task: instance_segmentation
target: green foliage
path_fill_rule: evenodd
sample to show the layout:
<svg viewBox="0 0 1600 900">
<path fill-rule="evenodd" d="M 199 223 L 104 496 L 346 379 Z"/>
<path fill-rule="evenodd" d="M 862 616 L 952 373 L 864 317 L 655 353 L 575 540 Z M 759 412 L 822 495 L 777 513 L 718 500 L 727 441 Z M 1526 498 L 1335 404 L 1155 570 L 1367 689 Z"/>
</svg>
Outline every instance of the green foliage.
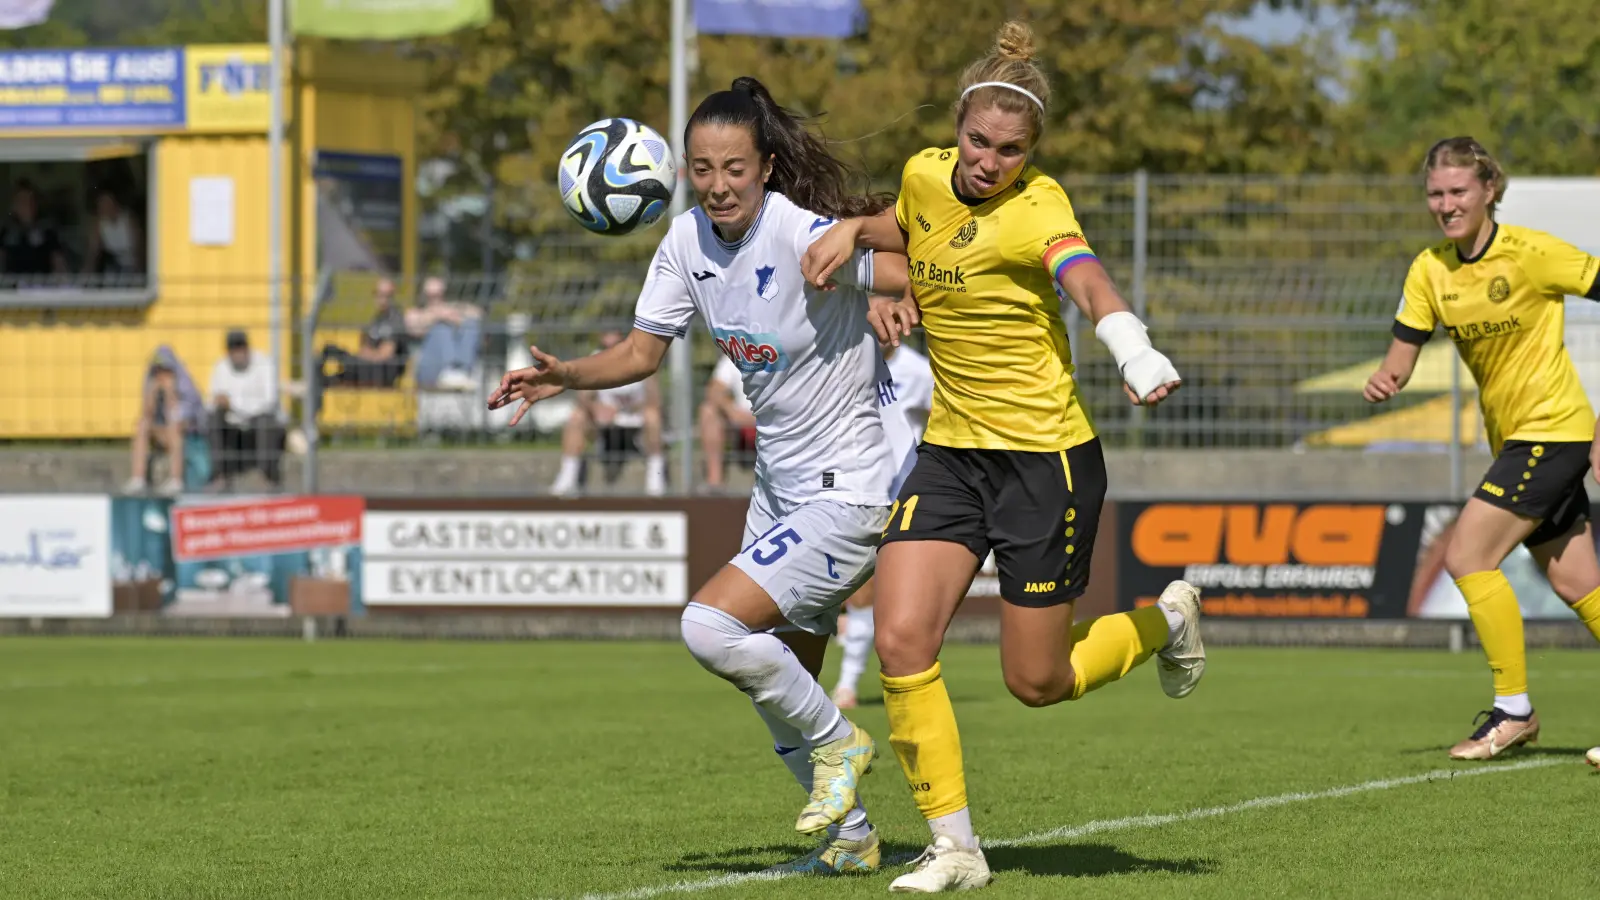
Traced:
<svg viewBox="0 0 1600 900">
<path fill-rule="evenodd" d="M 1600 175 L 1600 23 L 1591 0 L 1412 0 L 1403 12 L 1366 22 L 1356 35 L 1371 52 L 1356 68 L 1352 101 L 1341 111 L 1353 164 L 1378 170 L 1415 173 L 1428 146 L 1445 137 L 1470 133 L 1501 159 L 1511 174 Z"/>
</svg>

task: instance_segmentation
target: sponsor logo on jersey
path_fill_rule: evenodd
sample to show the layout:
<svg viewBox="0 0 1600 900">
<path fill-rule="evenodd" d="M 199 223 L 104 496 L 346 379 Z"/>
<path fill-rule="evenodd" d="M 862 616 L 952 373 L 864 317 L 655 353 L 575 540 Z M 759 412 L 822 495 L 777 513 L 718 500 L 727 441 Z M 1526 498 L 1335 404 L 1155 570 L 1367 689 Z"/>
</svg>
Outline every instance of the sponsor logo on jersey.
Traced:
<svg viewBox="0 0 1600 900">
<path fill-rule="evenodd" d="M 775 267 L 768 265 L 756 269 L 755 273 L 757 277 L 757 294 L 764 300 L 769 302 L 776 298 L 779 288 L 775 273 Z"/>
<path fill-rule="evenodd" d="M 1487 481 L 1482 483 L 1481 488 L 1485 492 L 1497 497 L 1503 497 L 1505 493 L 1504 488 Z"/>
<path fill-rule="evenodd" d="M 708 270 L 706 271 L 696 272 L 692 273 L 693 278 L 698 282 L 702 282 L 715 277 L 715 273 Z"/>
<path fill-rule="evenodd" d="M 1493 303 L 1500 303 L 1509 298 L 1511 291 L 1508 279 L 1503 276 L 1496 276 L 1490 283 L 1488 287 L 1488 299 Z"/>
<path fill-rule="evenodd" d="M 741 373 L 750 374 L 765 371 L 780 371 L 788 367 L 788 360 L 781 347 L 779 336 L 774 333 L 755 334 L 718 328 L 713 330 L 715 342 L 720 351 L 731 360 Z"/>
<path fill-rule="evenodd" d="M 931 226 L 920 212 L 914 217 L 924 233 L 931 231 Z"/>
<path fill-rule="evenodd" d="M 964 249 L 972 244 L 978 234 L 978 220 L 974 218 L 963 225 L 949 243 L 950 247 L 954 249 Z"/>
<path fill-rule="evenodd" d="M 909 265 L 911 280 L 921 286 L 958 293 L 967 293 L 965 274 L 960 265 L 946 268 L 925 260 L 912 260 Z"/>
<path fill-rule="evenodd" d="M 814 232 L 819 229 L 833 224 L 835 220 L 827 217 L 818 217 L 813 222 L 807 231 Z"/>
<path fill-rule="evenodd" d="M 1460 343 L 1489 338 L 1500 338 L 1520 332 L 1522 326 L 1519 318 L 1515 314 L 1500 320 L 1465 323 L 1458 325 L 1446 325 L 1446 331 L 1451 340 Z"/>
<path fill-rule="evenodd" d="M 1044 249 L 1047 249 L 1058 242 L 1070 238 L 1075 238 L 1082 239 L 1083 235 L 1079 232 L 1061 232 L 1053 234 L 1044 241 Z"/>
<path fill-rule="evenodd" d="M 1025 587 L 1024 593 L 1049 593 L 1055 590 L 1057 585 L 1053 580 L 1048 582 L 1028 582 Z"/>
</svg>

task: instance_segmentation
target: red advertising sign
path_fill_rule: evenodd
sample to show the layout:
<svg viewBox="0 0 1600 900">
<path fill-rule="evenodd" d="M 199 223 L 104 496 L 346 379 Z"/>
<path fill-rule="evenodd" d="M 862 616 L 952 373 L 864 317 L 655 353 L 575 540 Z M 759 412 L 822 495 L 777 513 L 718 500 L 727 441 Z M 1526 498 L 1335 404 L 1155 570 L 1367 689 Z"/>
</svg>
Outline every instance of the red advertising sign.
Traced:
<svg viewBox="0 0 1600 900">
<path fill-rule="evenodd" d="M 172 552 L 177 563 L 222 557 L 262 555 L 360 544 L 365 499 L 358 496 L 309 496 L 203 505 L 172 507 Z"/>
</svg>

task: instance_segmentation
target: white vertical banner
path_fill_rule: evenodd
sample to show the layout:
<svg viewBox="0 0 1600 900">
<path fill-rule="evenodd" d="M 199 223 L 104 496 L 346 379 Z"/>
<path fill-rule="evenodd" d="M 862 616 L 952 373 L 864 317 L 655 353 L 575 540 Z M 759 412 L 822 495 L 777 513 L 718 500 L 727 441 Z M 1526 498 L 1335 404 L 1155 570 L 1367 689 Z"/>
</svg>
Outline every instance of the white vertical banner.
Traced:
<svg viewBox="0 0 1600 900">
<path fill-rule="evenodd" d="M 112 613 L 110 501 L 109 496 L 21 495 L 0 497 L 0 617 L 21 618 L 109 617 Z"/>
</svg>

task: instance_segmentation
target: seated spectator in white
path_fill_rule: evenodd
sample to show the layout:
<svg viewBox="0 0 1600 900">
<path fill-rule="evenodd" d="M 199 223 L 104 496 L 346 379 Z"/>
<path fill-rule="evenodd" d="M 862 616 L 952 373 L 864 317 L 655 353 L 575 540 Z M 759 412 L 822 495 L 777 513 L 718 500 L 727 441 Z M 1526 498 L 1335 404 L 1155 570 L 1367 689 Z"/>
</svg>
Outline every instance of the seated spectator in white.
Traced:
<svg viewBox="0 0 1600 900">
<path fill-rule="evenodd" d="M 183 490 L 185 465 L 184 442 L 186 434 L 199 431 L 203 427 L 205 412 L 201 396 L 187 371 L 170 346 L 162 345 L 157 349 L 147 369 L 142 391 L 141 413 L 136 421 L 130 449 L 132 476 L 123 489 L 131 494 L 147 490 L 152 441 L 165 451 L 169 460 L 170 476 L 158 487 L 161 493 L 175 495 Z"/>
<path fill-rule="evenodd" d="M 102 188 L 96 195 L 95 213 L 89 224 L 85 260 L 85 274 L 99 276 L 103 285 L 112 286 L 130 283 L 129 277 L 144 273 L 145 242 L 143 232 L 135 218 L 109 188 Z"/>
<path fill-rule="evenodd" d="M 325 345 L 322 350 L 319 371 L 324 386 L 354 386 L 380 388 L 392 388 L 406 369 L 408 340 L 404 315 L 394 304 L 395 286 L 392 280 L 383 277 L 374 286 L 374 315 L 362 331 L 358 348 L 353 352 L 334 345 Z"/>
<path fill-rule="evenodd" d="M 445 282 L 437 277 L 430 277 L 424 280 L 422 304 L 406 312 L 405 318 L 408 334 L 419 343 L 415 373 L 417 385 L 425 389 L 470 391 L 478 386 L 472 375 L 477 364 L 481 331 L 481 310 L 470 304 L 453 302 L 445 299 Z"/>
<path fill-rule="evenodd" d="M 66 274 L 68 267 L 60 236 L 55 226 L 39 214 L 37 192 L 29 181 L 22 179 L 16 184 L 12 198 L 12 212 L 0 226 L 0 271 L 25 284 L 31 281 L 43 281 L 42 276 Z"/>
<path fill-rule="evenodd" d="M 615 483 L 629 454 L 641 452 L 646 456 L 646 492 L 653 497 L 665 493 L 665 465 L 662 453 L 662 412 L 657 378 L 653 375 L 639 383 L 593 392 L 581 392 L 563 431 L 561 467 L 550 491 L 557 496 L 568 496 L 578 493 L 585 479 L 584 454 L 591 432 L 597 438 L 599 456 L 607 484 Z M 620 332 L 611 331 L 600 335 L 601 350 L 608 349 L 624 339 Z"/>
<path fill-rule="evenodd" d="M 234 477 L 258 468 L 275 491 L 282 486 L 280 462 L 286 434 L 280 416 L 278 379 L 275 364 L 266 354 L 253 354 L 244 331 L 232 330 L 226 337 L 226 355 L 216 363 L 211 377 L 210 388 L 212 411 L 210 434 L 214 461 L 212 481 L 208 488 L 231 489 Z"/>
<path fill-rule="evenodd" d="M 706 389 L 704 399 L 699 410 L 699 427 L 702 449 L 706 462 L 706 489 L 719 490 L 725 487 L 724 469 L 729 429 L 734 432 L 736 453 L 753 463 L 756 440 L 756 423 L 751 404 L 744 392 L 741 375 L 731 359 L 721 356 Z"/>
</svg>

